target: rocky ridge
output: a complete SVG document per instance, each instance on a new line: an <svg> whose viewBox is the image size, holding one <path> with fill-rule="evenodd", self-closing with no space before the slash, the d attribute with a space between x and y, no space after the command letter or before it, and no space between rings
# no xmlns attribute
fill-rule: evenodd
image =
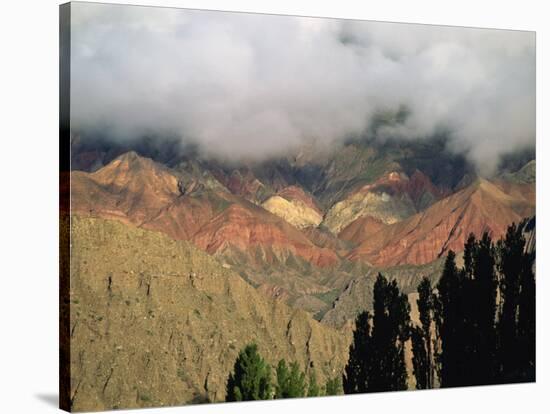
<svg viewBox="0 0 550 414"><path fill-rule="evenodd" d="M226 380L240 349L250 342L256 342L264 356L273 366L281 358L298 362L303 370L315 372L319 381L340 374L345 363L350 337L350 330L336 330L314 320L306 312L290 308L280 301L268 299L215 259L184 241L175 241L163 234L127 226L117 221L71 216L71 372L72 408L77 411L115 409L119 407L133 408L224 400Z"/></svg>

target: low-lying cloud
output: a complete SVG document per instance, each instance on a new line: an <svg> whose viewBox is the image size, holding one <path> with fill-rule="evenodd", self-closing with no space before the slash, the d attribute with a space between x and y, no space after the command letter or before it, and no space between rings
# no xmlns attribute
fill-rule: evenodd
<svg viewBox="0 0 550 414"><path fill-rule="evenodd" d="M375 114L405 107L409 114L402 123L377 129L378 139L406 139L428 137L440 130L449 131L451 149L465 153L481 170L488 171L496 165L501 154L535 144L535 33L326 19L75 3L72 7L72 124L74 129L84 131L100 130L116 139L124 140L150 133L176 135L185 143L196 144L206 155L232 159L264 159L284 154L312 141L327 146L366 132Z"/></svg>

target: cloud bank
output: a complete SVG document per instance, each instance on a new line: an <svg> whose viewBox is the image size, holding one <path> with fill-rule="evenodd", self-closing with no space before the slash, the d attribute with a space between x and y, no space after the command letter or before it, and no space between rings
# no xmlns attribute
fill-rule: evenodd
<svg viewBox="0 0 550 414"><path fill-rule="evenodd" d="M407 139L429 137L441 129L449 131L451 149L463 152L482 170L489 170L497 164L500 155L535 143L535 34L528 32L475 29L341 20L78 3L72 5L71 112L73 129L84 131L101 130L118 140L130 139L147 133L176 135L185 143L196 144L205 155L233 159L264 159L285 154L311 142L326 146L366 132L376 114L405 107L409 114L402 123L377 129L378 139Z"/></svg>

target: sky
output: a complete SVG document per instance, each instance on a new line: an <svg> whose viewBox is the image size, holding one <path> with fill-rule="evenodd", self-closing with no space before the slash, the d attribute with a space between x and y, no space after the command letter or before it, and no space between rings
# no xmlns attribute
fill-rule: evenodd
<svg viewBox="0 0 550 414"><path fill-rule="evenodd" d="M399 124L387 125L376 130L376 139L422 139L447 130L449 149L466 155L482 173L493 170L503 154L535 145L535 33L527 32L316 18L85 3L72 3L71 27L71 124L74 131L100 132L116 140L130 140L147 134L174 136L186 144L195 144L204 155L232 160L263 160L288 154L312 143L325 149L371 130L372 120L382 113L393 113L406 107L408 116Z"/></svg>

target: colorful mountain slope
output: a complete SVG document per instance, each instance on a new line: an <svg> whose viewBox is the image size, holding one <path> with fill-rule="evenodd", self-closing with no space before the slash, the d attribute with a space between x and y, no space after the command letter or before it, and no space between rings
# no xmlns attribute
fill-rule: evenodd
<svg viewBox="0 0 550 414"><path fill-rule="evenodd" d="M139 157L134 151L118 157L106 166L93 173L88 173L77 171L71 172L71 207L73 211L84 212L107 218L116 218L123 221L140 224L154 216L163 208L169 205L180 193L178 187L178 178L166 168L149 159Z"/></svg>
<svg viewBox="0 0 550 414"><path fill-rule="evenodd" d="M317 266L330 266L336 264L339 259L333 251L327 248L321 248L312 243L305 235L282 219L262 208L251 204L242 203L232 205L214 218L194 235L193 242L198 246L211 254L231 254L234 249L244 253L249 253L252 262L259 259L263 263L286 262L290 256L297 256Z"/></svg>
<svg viewBox="0 0 550 414"><path fill-rule="evenodd" d="M75 171L71 172L71 207L73 212L105 218L111 218L146 228L163 231L176 239L189 239L196 231L216 214L228 205L227 196L222 190L216 191L206 189L204 184L199 184L194 180L186 180L169 169L149 159L140 157L134 151L118 157L106 166L93 173Z"/></svg>
<svg viewBox="0 0 550 414"><path fill-rule="evenodd" d="M187 175L178 173L132 152L121 156L94 173L76 171L71 173L71 198L73 212L106 218L111 218L149 229L162 231L175 239L192 240L200 247L212 254L220 255L237 251L249 257L251 263L255 261L270 263L275 261L284 262L294 255L317 266L329 266L338 263L338 256L329 249L316 246L301 232L279 217L237 195L232 194L218 183L219 187L202 179L206 174ZM318 216L319 210L311 207L315 202L297 189L289 189L280 193Z"/></svg>
<svg viewBox="0 0 550 414"><path fill-rule="evenodd" d="M535 213L535 200L528 195L519 199L514 195L518 188L511 186L506 193L502 187L483 179L479 179L466 188L439 201L426 210L407 219L387 227L371 235L347 256L352 260L364 260L379 266L387 266L403 264L423 264L431 262L445 254L449 250L461 251L470 231L479 237L484 231L488 231L495 239L503 235L508 225L513 222L518 223L523 218Z"/></svg>
<svg viewBox="0 0 550 414"><path fill-rule="evenodd" d="M280 191L275 195L269 198L262 203L262 207L274 214L280 217L297 228L302 229L308 227L315 227L319 225L323 219L323 215L312 196L308 194L302 189L296 186L289 186Z"/></svg>
<svg viewBox="0 0 550 414"><path fill-rule="evenodd" d="M424 209L443 196L442 192L433 185L427 176L416 170L410 178L402 172L394 171L384 175L371 184L364 185L358 190L350 194L344 199L334 204L326 214L323 224L336 234L337 234L358 218L371 217L386 224L392 224L402 220Z"/></svg>

